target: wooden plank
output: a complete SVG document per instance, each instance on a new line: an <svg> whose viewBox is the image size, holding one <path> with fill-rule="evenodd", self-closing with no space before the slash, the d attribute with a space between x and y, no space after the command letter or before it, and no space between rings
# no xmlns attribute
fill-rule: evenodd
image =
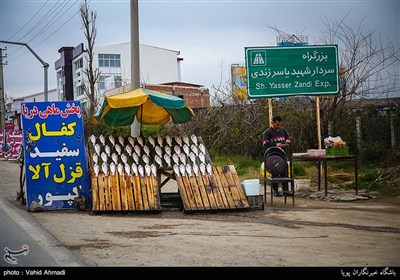
<svg viewBox="0 0 400 280"><path fill-rule="evenodd" d="M155 200L152 180L150 176L152 175L146 175L145 178L146 187L147 191L149 205L149 209L152 210L156 209L155 208Z"/></svg>
<svg viewBox="0 0 400 280"><path fill-rule="evenodd" d="M197 188L198 188L203 201L204 209L208 210L211 209L211 205L209 201L208 195L205 189L202 178L200 173L199 176L195 176L194 179L196 182Z"/></svg>
<svg viewBox="0 0 400 280"><path fill-rule="evenodd" d="M147 189L144 177L139 176L139 178L141 189L143 205L143 210L148 211L149 209L149 203L148 198Z"/></svg>
<svg viewBox="0 0 400 280"><path fill-rule="evenodd" d="M177 183L178 185L179 193L181 197L183 203L184 209L188 211L192 210L191 207L190 203L183 180L183 179L180 175L176 174L175 173Z"/></svg>
<svg viewBox="0 0 400 280"><path fill-rule="evenodd" d="M91 186L92 206L92 210L94 211L98 211L99 209L99 188L98 177L96 177L93 170L91 170L89 174L90 174L91 182Z"/></svg>
<svg viewBox="0 0 400 280"><path fill-rule="evenodd" d="M219 186L215 175L213 171L211 175L208 175L208 179L210 184L210 186L214 195L214 197L216 201L217 207L219 209L226 209L226 207L224 203L221 195L219 191Z"/></svg>
<svg viewBox="0 0 400 280"><path fill-rule="evenodd" d="M214 166L213 167L213 172L215 175L217 180L218 186L218 190L220 193L224 203L225 207L225 209L235 208L235 204L233 200L229 191L228 185L223 175L222 178L220 172L222 172L222 170L220 167Z"/></svg>
<svg viewBox="0 0 400 280"><path fill-rule="evenodd" d="M128 175L124 178L126 178L126 187L127 197L128 209L131 210L135 210L135 205L133 193L133 189L132 187L133 185L132 180L132 176L130 175Z"/></svg>
<svg viewBox="0 0 400 280"><path fill-rule="evenodd" d="M98 176L99 196L99 209L100 211L104 211L105 209L105 184L104 175L101 173L100 172Z"/></svg>
<svg viewBox="0 0 400 280"><path fill-rule="evenodd" d="M236 186L241 200L243 204L243 207L248 208L250 207L248 200L243 187L241 183L237 173L234 166L232 165L228 165L227 167L229 168L231 172L230 174L232 177L233 181Z"/></svg>
<svg viewBox="0 0 400 280"><path fill-rule="evenodd" d="M127 182L126 177L129 177L125 174L121 174L120 176L119 174L120 181L120 185L121 203L121 208L124 212L125 211L129 210L127 196Z"/></svg>
<svg viewBox="0 0 400 280"><path fill-rule="evenodd" d="M135 209L138 210L144 210L144 208L142 196L141 191L140 180L138 176L134 175L132 176L133 188L133 192L135 204Z"/></svg>
<svg viewBox="0 0 400 280"><path fill-rule="evenodd" d="M108 211L112 211L111 194L111 186L109 182L109 176L105 176L107 177L104 177L105 195L105 210Z"/></svg>
<svg viewBox="0 0 400 280"><path fill-rule="evenodd" d="M222 174L220 175L224 177L228 185L227 187L228 187L232 196L232 198L235 204L236 208L243 208L243 204L238 191L235 183L233 180L230 170L227 166L223 166L225 167L221 167Z"/></svg>
<svg viewBox="0 0 400 280"><path fill-rule="evenodd" d="M153 189L154 203L154 209L159 210L161 210L160 191L159 186L159 182L157 178L157 176L154 176L152 173L151 177Z"/></svg>
<svg viewBox="0 0 400 280"><path fill-rule="evenodd" d="M187 177L187 175L181 177L183 183L183 187L186 193L187 198L190 205L190 209L193 210L197 210L197 205L195 201L194 195L190 185L190 183Z"/></svg>
<svg viewBox="0 0 400 280"><path fill-rule="evenodd" d="M121 210L121 202L119 188L119 179L117 173L116 171L113 176L111 173L108 177L109 184L111 188L112 209L112 210L119 211Z"/></svg>
<svg viewBox="0 0 400 280"><path fill-rule="evenodd" d="M196 180L192 173L190 176L189 174L189 180L191 189L192 189L195 200L196 205L198 210L204 210L205 207L204 207L202 198Z"/></svg>
<svg viewBox="0 0 400 280"><path fill-rule="evenodd" d="M206 174L199 176L199 179L201 179L203 185L207 195L208 196L210 205L212 209L218 209L218 206L215 198L214 195L213 191L210 185L210 183L208 179L207 174Z"/></svg>

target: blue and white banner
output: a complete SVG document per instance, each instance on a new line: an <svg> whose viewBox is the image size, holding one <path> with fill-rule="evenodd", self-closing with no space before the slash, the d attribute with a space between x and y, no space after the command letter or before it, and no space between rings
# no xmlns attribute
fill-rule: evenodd
<svg viewBox="0 0 400 280"><path fill-rule="evenodd" d="M85 141L83 126L81 105L79 101L61 101L59 102L29 102L21 104L21 114L23 131L26 178L27 208L34 201L38 202L46 210L53 210L65 208L75 208L77 201L83 202L74 198L84 197L86 204L86 208L90 207L89 190L89 185L86 162Z"/></svg>

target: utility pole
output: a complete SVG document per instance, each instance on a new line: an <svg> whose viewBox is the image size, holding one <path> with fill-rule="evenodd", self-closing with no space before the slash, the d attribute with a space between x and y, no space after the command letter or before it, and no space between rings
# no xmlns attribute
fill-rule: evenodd
<svg viewBox="0 0 400 280"><path fill-rule="evenodd" d="M139 35L138 4L138 0L130 0L131 22L131 90L139 89L140 85L140 70L139 49ZM137 121L136 116L131 126L131 136L136 137L140 135L141 127L142 124Z"/></svg>
<svg viewBox="0 0 400 280"><path fill-rule="evenodd" d="M2 54L3 49L1 47L0 50L0 92L1 118L1 128L3 132L3 135L6 135L4 134L5 130L5 115L6 111L5 106L5 92L4 87L3 68L3 52Z"/></svg>

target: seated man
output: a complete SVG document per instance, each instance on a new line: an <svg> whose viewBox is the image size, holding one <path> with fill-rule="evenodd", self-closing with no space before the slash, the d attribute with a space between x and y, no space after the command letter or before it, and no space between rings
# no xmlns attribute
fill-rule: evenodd
<svg viewBox="0 0 400 280"><path fill-rule="evenodd" d="M275 116L272 120L271 125L268 129L264 131L262 139L262 143L264 147L268 148L273 147L278 147L284 150L286 146L291 143L291 137L289 133L282 127L281 128L282 122L282 118L279 116ZM282 184L283 195L290 196L293 194L288 191L288 186L287 182ZM274 192L272 193L276 197L281 197L282 195L278 190L278 185L276 182L272 187ZM272 177L288 177L288 172L287 167L278 175L272 175Z"/></svg>

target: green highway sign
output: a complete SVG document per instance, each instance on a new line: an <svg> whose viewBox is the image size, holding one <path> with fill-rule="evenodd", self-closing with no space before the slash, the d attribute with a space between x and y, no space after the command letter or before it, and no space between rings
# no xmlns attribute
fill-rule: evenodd
<svg viewBox="0 0 400 280"><path fill-rule="evenodd" d="M247 87L247 95L249 99L256 98L264 98L279 97L299 95L335 95L339 93L338 54L337 45L323 45L319 46L279 47L245 47Z"/></svg>

